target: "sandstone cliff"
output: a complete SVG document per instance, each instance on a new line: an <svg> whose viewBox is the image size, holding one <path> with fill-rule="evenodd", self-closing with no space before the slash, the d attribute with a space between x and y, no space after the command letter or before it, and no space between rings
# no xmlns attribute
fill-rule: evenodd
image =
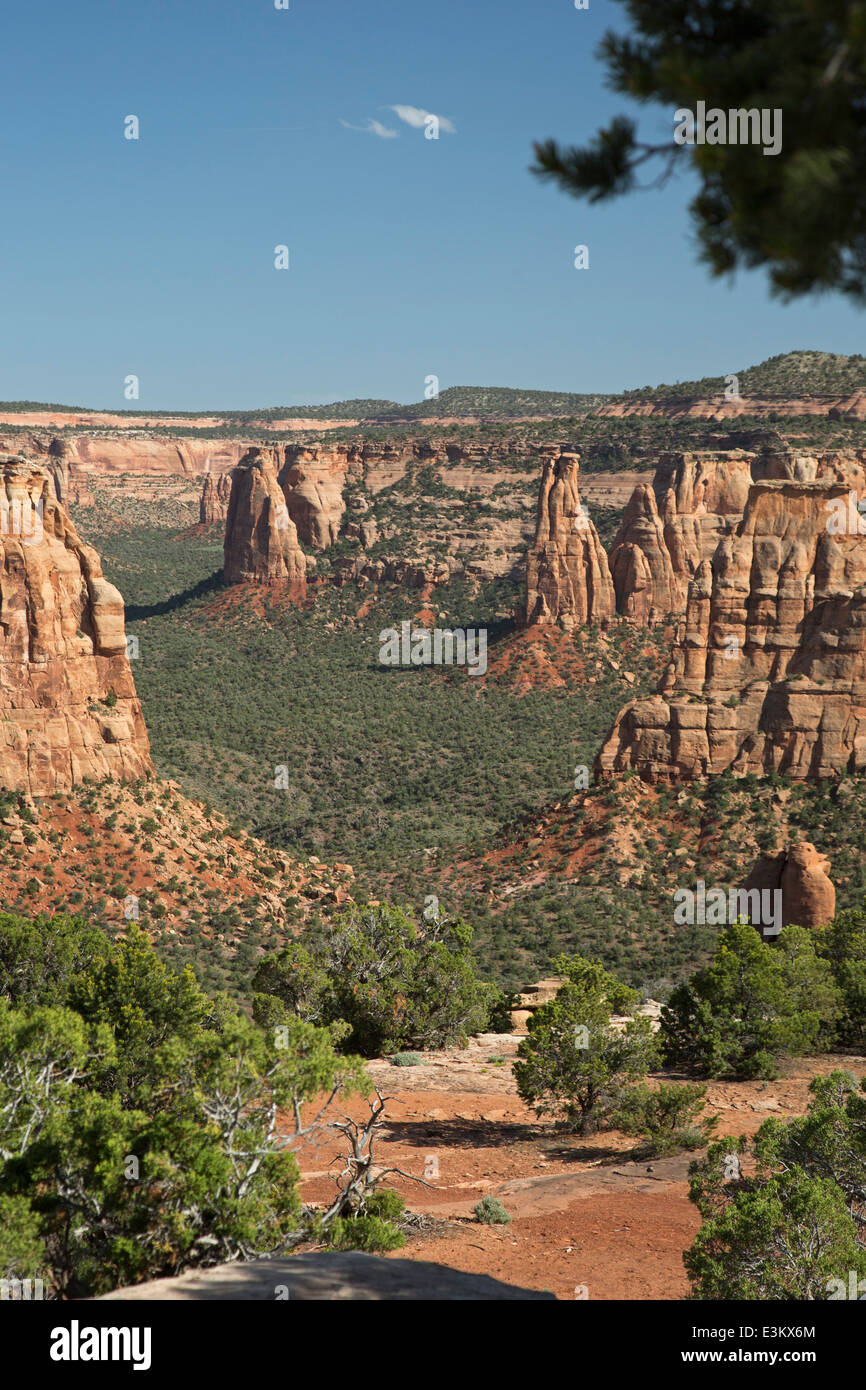
<svg viewBox="0 0 866 1390"><path fill-rule="evenodd" d="M546 446L540 451L544 460L538 505L535 541L527 556L526 602L525 615L527 623L557 624L567 630L611 617L615 611L615 595L607 558L594 526L581 504L578 489L579 454L561 452L558 446Z"/></svg>
<svg viewBox="0 0 866 1390"><path fill-rule="evenodd" d="M285 451L285 461L279 477L290 515L302 540L318 550L323 550L337 541L345 508L343 489L348 471L359 451L344 446L328 449L321 446L288 446Z"/></svg>
<svg viewBox="0 0 866 1390"><path fill-rule="evenodd" d="M731 767L740 774L778 769L800 779L866 768L866 535L859 533L856 508L852 520L847 483L770 481L752 483L744 515L733 534L721 538L712 561L702 560L693 579L671 662L655 698L631 703L621 712L597 760L601 774L632 768L650 781L707 776ZM839 515L846 517L845 529L836 529Z"/></svg>
<svg viewBox="0 0 866 1390"><path fill-rule="evenodd" d="M224 548L224 578L230 582L252 581L272 585L287 586L292 597L303 598L306 593L307 560L299 544L297 530L288 512L285 497L278 481L278 451L265 448L251 448L233 471L227 512Z"/></svg>
<svg viewBox="0 0 866 1390"><path fill-rule="evenodd" d="M701 561L711 556L721 534L733 528L742 516L753 474L754 455L741 451L666 453L660 457L651 486L639 484L631 498L609 556L619 614L650 626L684 612L689 584Z"/></svg>
<svg viewBox="0 0 866 1390"><path fill-rule="evenodd" d="M127 656L123 601L118 591L103 578L98 554L81 542L71 521L56 499L54 475L22 455L0 454L0 780L3 786L42 796L70 789L87 777L135 778L152 771L148 739Z"/></svg>
<svg viewBox="0 0 866 1390"><path fill-rule="evenodd" d="M751 485L756 481L844 482L851 488L863 489L866 484L866 463L862 452L829 451L820 455L797 454L779 438L766 431L759 448L753 451L733 448L699 452L671 452L660 455L651 486L639 484L630 500L608 557L620 614L647 626L685 613L689 585L702 561L711 559L722 536L732 534L743 515Z"/></svg>

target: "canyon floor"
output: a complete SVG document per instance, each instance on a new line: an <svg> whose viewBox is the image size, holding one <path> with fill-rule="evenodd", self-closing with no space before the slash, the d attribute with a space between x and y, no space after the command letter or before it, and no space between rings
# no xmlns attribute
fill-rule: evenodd
<svg viewBox="0 0 866 1390"><path fill-rule="evenodd" d="M687 1168L697 1153L634 1161L635 1140L612 1130L581 1139L536 1116L518 1097L511 1067L520 1036L491 1034L476 1037L466 1049L425 1053L422 1065L399 1068L384 1058L369 1064L369 1073L388 1102L381 1137L375 1141L376 1164L422 1177L437 1164L439 1176L427 1187L397 1176L386 1183L402 1193L418 1223L394 1257L430 1261L554 1294L559 1300L667 1300L688 1298L689 1284L681 1258L700 1226L699 1214L688 1198ZM846 1056L790 1059L776 1081L709 1082L706 1114L718 1116L717 1137L754 1133L771 1114L787 1120L805 1112L811 1078L842 1068L866 1077L866 1057ZM300 1155L306 1201L328 1201L341 1162L328 1160L343 1149L332 1139ZM484 1226L474 1218L473 1207L486 1193L497 1197L512 1218L508 1225ZM364 1100L347 1104L344 1112L359 1120L368 1113Z"/></svg>

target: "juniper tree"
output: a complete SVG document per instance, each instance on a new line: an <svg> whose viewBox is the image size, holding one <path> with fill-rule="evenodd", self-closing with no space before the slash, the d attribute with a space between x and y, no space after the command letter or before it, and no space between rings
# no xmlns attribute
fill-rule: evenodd
<svg viewBox="0 0 866 1390"><path fill-rule="evenodd" d="M866 300L866 5L857 0L671 0L622 0L634 28L627 36L608 31L599 47L611 88L641 103L662 103L670 134L648 142L639 139L636 120L619 114L586 145L564 148L551 138L537 144L534 173L554 180L566 191L597 203L647 186L660 187L677 169L690 168L701 184L689 207L703 261L716 276L742 268L766 267L773 292L789 297L825 290L840 291L859 302ZM782 112L782 142L777 154L765 154L761 143L675 143L674 111L697 111L701 101L708 110Z"/></svg>

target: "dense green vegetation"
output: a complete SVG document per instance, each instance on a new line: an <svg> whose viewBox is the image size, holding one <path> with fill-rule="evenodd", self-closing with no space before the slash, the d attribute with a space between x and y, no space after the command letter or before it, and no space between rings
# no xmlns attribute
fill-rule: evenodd
<svg viewBox="0 0 866 1390"><path fill-rule="evenodd" d="M855 909L866 888L866 857L861 830L866 814L866 784L859 778L805 785L782 777L737 779L728 775L682 789L660 789L639 816L628 809L629 783L595 787L560 848L563 854L579 844L584 824L596 833L599 814L612 839L602 859L570 872L554 861L549 875L535 872L534 816L571 796L575 765L589 766L618 709L638 692L652 688L666 649L663 629L636 639L628 625L614 626L604 649L595 631L575 635L574 652L585 673L564 686L515 694L515 681L530 656L518 649L507 672L495 670L497 645L508 636L519 587L508 580L438 589L434 605L442 626L488 626L493 672L484 680L453 668L394 669L378 665L378 633L416 612L418 595L387 585L364 618L356 616L368 592L354 584L324 587L308 609L286 607L262 590L260 612L221 586L219 530L192 538L139 523L98 533L82 510L82 532L102 553L105 571L126 596L128 628L141 642L133 667L159 771L277 847L355 866L358 896L387 896L417 917L430 893L439 896L444 913L467 920L484 973L514 989L543 974L558 953L581 951L657 997L711 956L718 929L673 925L672 893L702 877L709 883L738 884L758 854L787 837L814 839L831 859L840 909ZM632 826L627 853L615 837L624 813ZM518 844L504 869L484 860ZM392 496L395 509L410 505L399 491Z"/></svg>
<svg viewBox="0 0 866 1390"><path fill-rule="evenodd" d="M847 993L841 981L863 975L866 965L860 913L861 937L847 936L852 954L836 954L832 948L839 935L825 928L808 931L795 925L784 928L770 947L749 924L731 925L722 932L712 962L674 990L662 1013L662 1035L666 1064L698 1075L744 1079L776 1077L780 1056L826 1052L852 1038L852 1029L862 1028L863 1016L847 1012L851 1003L856 1010L860 1001Z"/></svg>
<svg viewBox="0 0 866 1390"><path fill-rule="evenodd" d="M301 1120L301 1107L321 1092L366 1094L373 1090L359 1059L336 1051L346 1027L320 1028L290 1016L279 1030L263 1030L222 997L210 998L198 989L189 972L174 973L160 961L144 934L130 923L125 939L113 941L80 918L27 919L1 914L0 919L0 1279L43 1279L47 1296L87 1298L121 1285L289 1248L308 1237L344 1248L395 1248L403 1239L392 1219L402 1211L401 1199L380 1194L352 1164L330 1208L312 1211L299 1200L296 1145L324 1135L323 1118Z"/></svg>
<svg viewBox="0 0 866 1390"><path fill-rule="evenodd" d="M429 891L430 851L479 844L533 810L568 793L576 763L588 763L623 700L624 684L612 669L593 687L541 690L516 699L507 679L474 677L457 668L389 668L378 665L378 633L414 613L419 599L394 586L363 620L356 617L364 593L352 585L321 590L312 610L280 606L263 590L264 621L249 603L232 609L215 573L219 543L210 537L180 539L144 527L134 532L84 533L101 550L105 572L126 594L128 631L141 642L134 671L159 771L282 848L352 863L371 892L397 869L399 890L418 911ZM483 585L476 594L463 581L436 591L436 605L444 626L487 627L489 661L512 624L505 614L518 596L515 586L499 581ZM276 768L288 768L288 788L275 788ZM656 666L646 658L644 688L649 688Z"/></svg>
<svg viewBox="0 0 866 1390"><path fill-rule="evenodd" d="M771 1117L751 1140L744 1136L719 1140L690 1169L690 1196L705 1221L685 1259L696 1300L730 1300L835 1301L861 1298L866 1281L866 1081L859 1087L853 1073L839 1071L813 1080L807 1115L787 1122Z"/></svg>
<svg viewBox="0 0 866 1390"><path fill-rule="evenodd" d="M469 949L473 932L466 924L439 916L430 903L418 924L397 908L385 906L350 906L334 918L326 931L311 932L262 960L253 978L254 1016L263 1026L276 1027L295 1018L326 1025L346 1023L345 1048L373 1057L411 1047L434 1048L463 1044L471 1034L508 1027L508 1001L501 991L479 980Z"/></svg>

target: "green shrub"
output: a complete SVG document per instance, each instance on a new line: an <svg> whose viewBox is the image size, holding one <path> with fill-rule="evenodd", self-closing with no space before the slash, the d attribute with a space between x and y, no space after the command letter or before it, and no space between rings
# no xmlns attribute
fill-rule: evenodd
<svg viewBox="0 0 866 1390"><path fill-rule="evenodd" d="M423 1059L421 1055L415 1052L401 1052L393 1055L390 1059L391 1065L400 1067L417 1066L423 1064Z"/></svg>
<svg viewBox="0 0 866 1390"><path fill-rule="evenodd" d="M850 1073L838 1072L812 1081L808 1114L787 1123L775 1117L765 1121L754 1138L720 1139L690 1169L690 1196L705 1221L684 1259L696 1300L829 1300L847 1297L850 1274L858 1281L866 1276L866 1090Z"/></svg>
<svg viewBox="0 0 866 1390"><path fill-rule="evenodd" d="M292 1014L326 1024L343 1020L350 1026L344 1046L365 1056L381 1056L412 1048L432 1049L458 1044L486 1027L491 1006L502 992L478 979L470 948L472 931L464 922L443 919L417 924L397 906L352 906L336 916L328 931L304 944L296 942L262 961L253 979L255 1018L267 1027Z"/></svg>
<svg viewBox="0 0 866 1390"><path fill-rule="evenodd" d="M405 1200L393 1190L384 1189L367 1196L357 1214L335 1218L328 1228L326 1237L329 1247L336 1250L356 1250L370 1253L385 1252L402 1248L407 1239L396 1223L404 1216Z"/></svg>
<svg viewBox="0 0 866 1390"><path fill-rule="evenodd" d="M611 1118L611 1125L627 1134L644 1138L638 1154L643 1157L660 1157L672 1154L682 1149L696 1149L706 1144L718 1122L717 1117L699 1119L707 1094L706 1085L662 1082L655 1089L643 1083L628 1087L622 1095L618 1108Z"/></svg>
<svg viewBox="0 0 866 1390"><path fill-rule="evenodd" d="M815 948L819 956L828 962L842 999L842 1015L838 1028L839 1041L844 1045L862 1048L866 1040L866 904L857 909L839 913L831 923L813 933Z"/></svg>
<svg viewBox="0 0 866 1390"><path fill-rule="evenodd" d="M306 1230L293 1148L300 1137L290 1118L320 1093L368 1093L371 1087L359 1059L337 1054L335 1033L292 1018L279 1045L223 997L208 998L187 973L176 974L157 958L145 935L131 922L125 939L112 941L77 918L40 919L37 923L2 913L0 927L0 1278L41 1277L51 1297L90 1297L117 1287L206 1265L268 1253L300 1239ZM275 1104L288 1119L280 1130L272 1125Z"/></svg>
<svg viewBox="0 0 866 1390"><path fill-rule="evenodd" d="M472 1208L478 1221L482 1224L493 1225L510 1223L512 1218L501 1203L494 1196L486 1195Z"/></svg>

